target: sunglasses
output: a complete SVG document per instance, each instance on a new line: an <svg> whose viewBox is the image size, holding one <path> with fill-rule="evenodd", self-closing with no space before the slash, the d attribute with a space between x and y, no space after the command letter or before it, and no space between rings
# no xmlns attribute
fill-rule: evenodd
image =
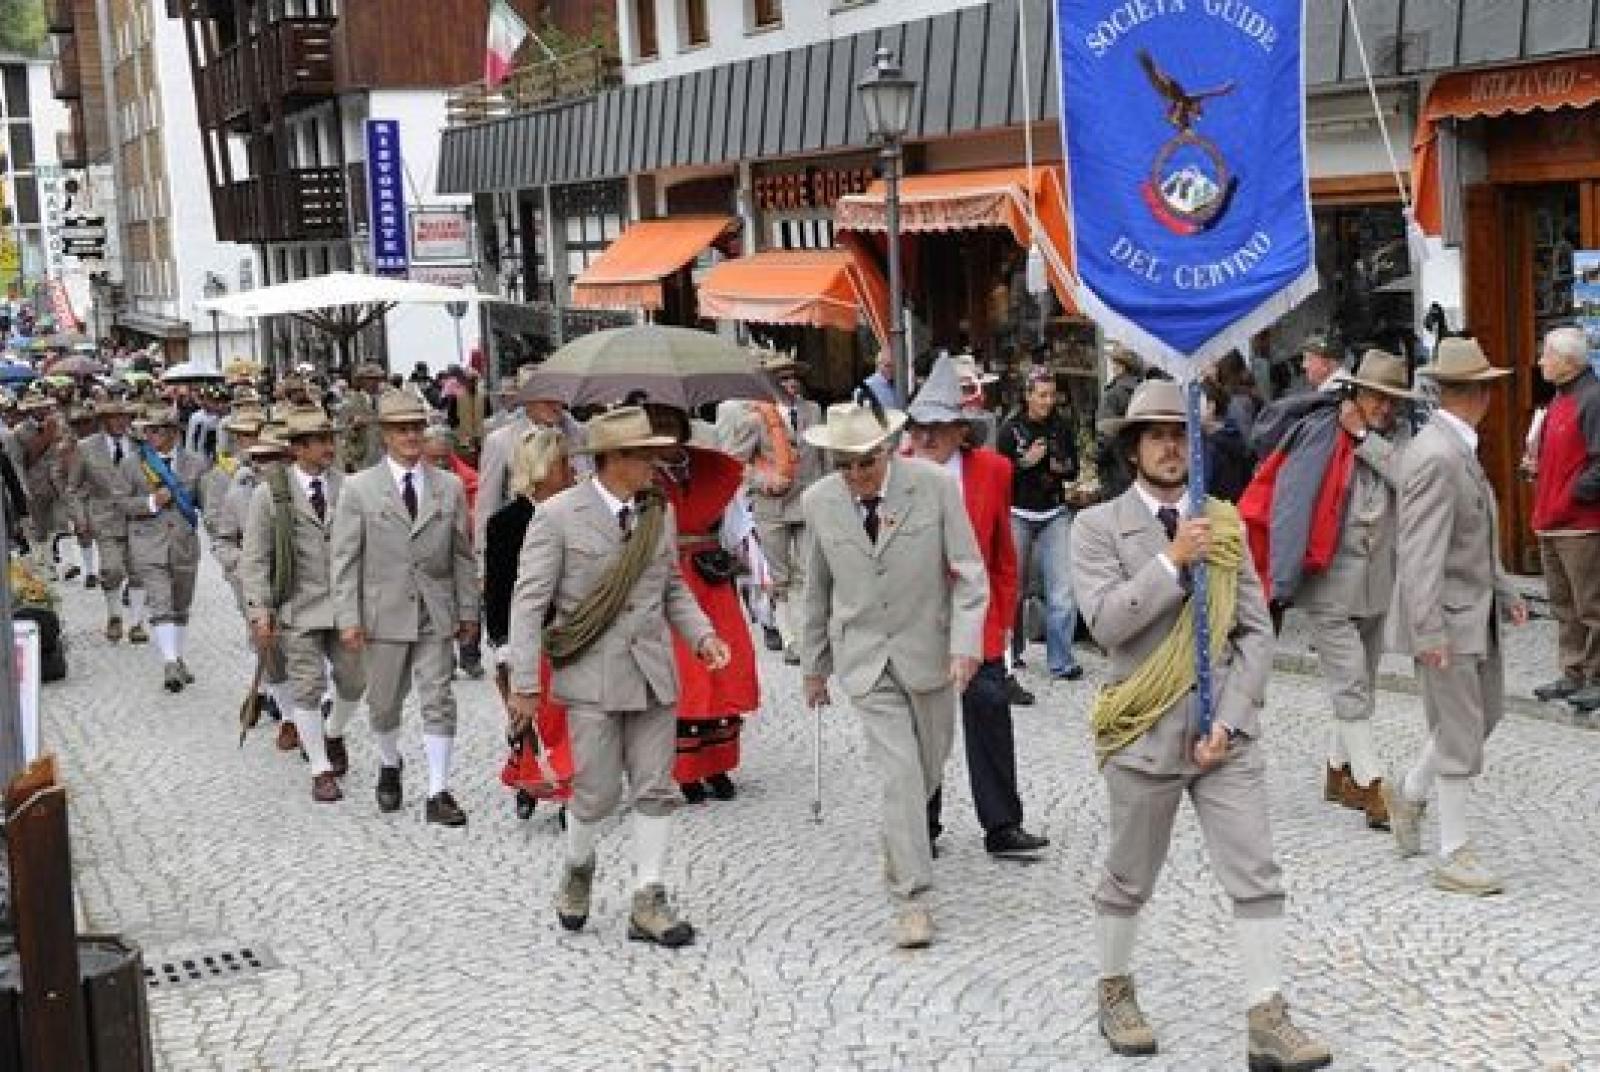
<svg viewBox="0 0 1600 1072"><path fill-rule="evenodd" d="M874 451L864 455L835 455L833 460L835 468L842 471L863 471L871 468L879 462L883 456L882 451Z"/></svg>

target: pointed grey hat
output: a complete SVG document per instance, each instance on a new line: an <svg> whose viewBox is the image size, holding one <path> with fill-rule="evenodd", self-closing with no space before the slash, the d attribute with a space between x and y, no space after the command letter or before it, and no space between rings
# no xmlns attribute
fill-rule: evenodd
<svg viewBox="0 0 1600 1072"><path fill-rule="evenodd" d="M935 362L928 377L906 411L907 418L912 424L932 425L968 422L973 416L962 409L963 398L959 370L955 359L949 356L941 356Z"/></svg>

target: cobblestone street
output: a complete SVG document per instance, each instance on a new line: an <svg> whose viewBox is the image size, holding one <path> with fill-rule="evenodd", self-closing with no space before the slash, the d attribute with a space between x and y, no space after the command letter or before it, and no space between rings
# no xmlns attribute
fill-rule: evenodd
<svg viewBox="0 0 1600 1072"><path fill-rule="evenodd" d="M464 832L423 825L420 728L408 720L406 809L380 816L372 796L377 761L359 722L342 804L314 805L300 758L275 751L266 728L237 748L236 714L250 667L233 602L207 561L188 658L200 682L175 699L163 691L155 652L101 640L99 594L65 585L72 676L43 694L46 746L60 752L72 798L73 847L83 912L92 931L123 933L143 946L147 965L249 948L265 963L234 978L158 985L150 999L161 1069L500 1070L751 1069L1215 1070L1244 1068L1244 1014L1229 914L1187 807L1134 961L1142 1002L1161 1039L1161 1055L1134 1062L1111 1057L1096 1030L1091 886L1102 850L1104 799L1084 722L1092 684L1055 685L1028 671L1040 704L1016 712L1028 824L1055 842L1039 864L997 863L984 853L958 756L949 773L935 903L938 943L921 954L891 951L875 838L876 814L847 708L826 714L824 822L811 823L811 724L798 703L798 673L765 655L767 706L750 728L738 799L683 808L668 880L701 940L677 953L626 941L626 836L615 824L601 842L595 913L583 933L563 933L549 906L561 844L552 810L520 823L496 775L503 750L499 704L488 681L464 681L455 793L472 820ZM1592 906L1600 869L1600 732L1512 715L1495 737L1471 808L1481 849L1508 882L1505 896L1479 901L1432 891L1426 859L1399 861L1390 838L1320 799L1326 704L1314 678L1278 674L1265 718L1276 840L1290 894L1289 999L1300 1020L1331 1042L1340 1070L1592 1069L1600 1066L1600 955ZM1415 697L1384 693L1378 725L1385 758L1396 765L1415 754L1423 719Z"/></svg>

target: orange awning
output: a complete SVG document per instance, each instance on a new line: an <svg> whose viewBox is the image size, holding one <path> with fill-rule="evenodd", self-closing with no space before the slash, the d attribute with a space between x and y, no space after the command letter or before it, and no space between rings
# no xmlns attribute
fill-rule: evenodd
<svg viewBox="0 0 1600 1072"><path fill-rule="evenodd" d="M1443 76L1434 83L1419 120L1413 145L1412 178L1416 193L1415 216L1425 233L1438 236L1442 232L1438 124L1449 119L1461 120L1573 108L1586 108L1600 102L1600 57L1583 58L1511 68L1459 73Z"/></svg>
<svg viewBox="0 0 1600 1072"><path fill-rule="evenodd" d="M1052 286L1066 310L1076 311L1071 295L1070 235L1062 171L1059 165L1040 165L1031 170L1021 167L906 176L900 182L900 228L903 233L935 232L995 228L1010 230L1020 246L1028 247L1033 241L1033 221L1037 218L1039 246L1045 258ZM883 232L887 230L885 185L880 179L863 194L842 197L836 208L836 226L841 230Z"/></svg>
<svg viewBox="0 0 1600 1072"><path fill-rule="evenodd" d="M817 250L770 250L716 264L702 279L699 286L699 312L709 318L854 330L860 322L861 301L851 254L841 250L821 249Z"/></svg>
<svg viewBox="0 0 1600 1072"><path fill-rule="evenodd" d="M737 218L729 216L685 217L640 221L627 228L573 284L571 304L576 307L619 310L660 310L664 303L662 280L686 265L738 224Z"/></svg>

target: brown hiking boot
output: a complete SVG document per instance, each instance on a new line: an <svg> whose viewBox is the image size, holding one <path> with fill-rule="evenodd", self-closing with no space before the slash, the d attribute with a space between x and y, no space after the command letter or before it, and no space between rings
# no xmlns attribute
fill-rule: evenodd
<svg viewBox="0 0 1600 1072"><path fill-rule="evenodd" d="M565 864L555 900L555 908L562 927L568 931L579 931L586 923L590 909L591 891L595 868L594 860L582 866Z"/></svg>
<svg viewBox="0 0 1600 1072"><path fill-rule="evenodd" d="M932 944L934 933L934 923L931 911L925 906L914 902L901 906L893 922L893 938L895 947L901 949L918 949L925 948Z"/></svg>
<svg viewBox="0 0 1600 1072"><path fill-rule="evenodd" d="M1131 976L1124 975L1099 979L1099 1028L1114 1053L1123 1056L1138 1056L1155 1054L1158 1049L1156 1037L1138 1005Z"/></svg>
<svg viewBox="0 0 1600 1072"><path fill-rule="evenodd" d="M104 632L106 640L112 643L117 643L123 638L123 623L120 617L112 617L107 620Z"/></svg>
<svg viewBox="0 0 1600 1072"><path fill-rule="evenodd" d="M1376 778L1370 785L1361 790L1364 796L1364 809L1367 827L1371 829L1385 831L1389 830L1389 815L1381 778Z"/></svg>
<svg viewBox="0 0 1600 1072"><path fill-rule="evenodd" d="M133 644L143 644L148 642L149 636L148 632L144 625L140 624L136 624L129 629L127 636L128 641Z"/></svg>
<svg viewBox="0 0 1600 1072"><path fill-rule="evenodd" d="M1325 801L1331 803L1342 803L1346 787L1350 781L1350 768L1347 764L1340 767L1328 766L1326 770L1325 782L1323 794Z"/></svg>
<svg viewBox="0 0 1600 1072"><path fill-rule="evenodd" d="M276 746L279 751L288 752L294 751L300 747L300 741L297 728L293 722L286 718L279 725L276 742Z"/></svg>
<svg viewBox="0 0 1600 1072"><path fill-rule="evenodd" d="M1327 1066L1333 1058L1327 1046L1295 1025L1290 1019L1285 1001L1281 995L1275 995L1270 1000L1252 1007L1248 1013L1248 1066L1251 1072L1307 1072Z"/></svg>
<svg viewBox="0 0 1600 1072"><path fill-rule="evenodd" d="M664 887L658 883L652 883L634 892L627 936L632 940L648 941L669 948L676 948L695 942L695 931L691 924L679 918L667 899Z"/></svg>

